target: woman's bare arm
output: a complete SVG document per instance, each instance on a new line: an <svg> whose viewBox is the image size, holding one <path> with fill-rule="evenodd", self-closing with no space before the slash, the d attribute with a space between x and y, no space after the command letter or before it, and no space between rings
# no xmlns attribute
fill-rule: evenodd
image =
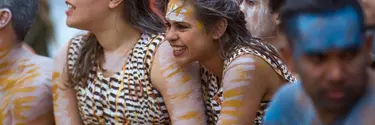
<svg viewBox="0 0 375 125"><path fill-rule="evenodd" d="M272 68L264 61L258 57L250 55L244 55L234 60L228 67L225 73L223 80L223 95L224 99L222 103L222 107L219 118L218 125L235 125L233 124L248 125L253 124L258 110L260 106L260 103L265 95L269 84L265 83L265 79L273 79L264 77L267 76L267 72L272 71Z"/></svg>
<svg viewBox="0 0 375 125"><path fill-rule="evenodd" d="M54 61L55 65L55 70L54 70L52 79L53 87L52 85L53 101L54 115L55 117L56 125L81 125L82 123L81 118L79 114L78 105L76 96L75 91L73 88L67 88L66 86L68 78L68 76L67 63L66 65L67 59L68 45L66 45L56 56Z"/></svg>
<svg viewBox="0 0 375 125"><path fill-rule="evenodd" d="M172 54L172 49L166 41L159 47L153 65L151 73L151 78L154 85L161 93L165 101L169 114L171 118L172 124L181 125L205 125L206 123L205 109L202 94L199 73L199 66L195 63L185 67L183 67L176 63Z"/></svg>

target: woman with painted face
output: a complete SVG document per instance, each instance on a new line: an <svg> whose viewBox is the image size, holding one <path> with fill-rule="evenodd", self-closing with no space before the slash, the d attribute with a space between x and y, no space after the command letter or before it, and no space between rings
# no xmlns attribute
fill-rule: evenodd
<svg viewBox="0 0 375 125"><path fill-rule="evenodd" d="M68 0L66 2L69 8L66 12L67 16L66 22L68 26L84 30L89 30L89 34L73 38L69 43L56 57L55 62L56 68L53 77L53 93L55 118L57 125L77 125L81 124L92 125L136 124L143 125L159 125L177 124L181 125L200 124L206 124L205 111L199 81L199 66L192 64L184 68L175 63L173 56L170 52L172 48L168 46L168 42L163 42L164 36L160 32L164 31L164 26L159 17L150 10L150 0Z"/></svg>
<svg viewBox="0 0 375 125"><path fill-rule="evenodd" d="M198 61L201 66L201 73L203 88L204 99L206 106L206 113L208 117L208 124L213 125L244 124L242 125L257 124L261 124L262 118L265 110L271 98L281 85L287 82L293 82L294 78L290 74L273 47L254 38L250 34L246 29L244 15L241 11L237 2L233 0L173 0L169 2L166 18L168 27L166 37L173 49L173 54L179 64L183 65Z"/></svg>

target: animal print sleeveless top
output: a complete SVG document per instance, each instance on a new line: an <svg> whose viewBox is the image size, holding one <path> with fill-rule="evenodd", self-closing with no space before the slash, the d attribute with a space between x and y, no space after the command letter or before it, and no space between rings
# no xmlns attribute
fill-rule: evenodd
<svg viewBox="0 0 375 125"><path fill-rule="evenodd" d="M207 69L205 67L201 66L201 73L203 88L204 98L206 106L206 113L208 117L208 125L215 125L217 124L221 109L221 105L224 99L223 96L223 90L221 80L218 76L215 75ZM233 53L231 54L229 59L225 60L224 65L224 73L222 74L225 74L226 69L233 60L243 55L249 54L257 56L261 58L270 65L271 65L275 72L278 74L288 82L293 82L296 80L295 79L287 69L286 65L282 62L282 60L275 57L278 60L274 60L267 56L262 54L256 50L250 49L252 48L242 47L237 47ZM262 101L260 104L260 108L257 113L256 117L254 121L254 125L261 125L262 123L262 119L265 114L264 112L268 105L269 101ZM277 64L281 65L281 69L277 68ZM268 49L267 47L265 46Z"/></svg>
<svg viewBox="0 0 375 125"><path fill-rule="evenodd" d="M155 52L157 48L161 43L165 36L158 34L159 35L143 34L131 52L122 71L117 73L111 77L104 78L100 72L96 72L97 67L95 67L90 71L89 78L87 81L87 87L83 87L82 83L79 83L75 88L78 101L78 105L81 117L85 125L119 125L117 124L126 125L130 124L147 125L166 125L170 124L169 116L163 99L161 95L153 86L150 79L150 71ZM69 63L68 63L69 71L72 71L73 67L84 41L83 37L76 37L72 42L68 52Z"/></svg>

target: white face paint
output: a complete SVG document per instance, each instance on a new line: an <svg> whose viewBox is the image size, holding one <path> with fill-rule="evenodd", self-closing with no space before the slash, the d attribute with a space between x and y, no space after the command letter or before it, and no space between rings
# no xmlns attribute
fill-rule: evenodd
<svg viewBox="0 0 375 125"><path fill-rule="evenodd" d="M168 7L166 17L167 20L179 22L183 22L184 19L188 16L191 11L183 6L184 1L182 0L171 0L168 5Z"/></svg>
<svg viewBox="0 0 375 125"><path fill-rule="evenodd" d="M276 20L274 20L269 8L269 0L246 0L242 2L240 6L242 11L245 13L247 25L246 26L252 35L262 38L263 37L268 37L272 36L276 29Z"/></svg>

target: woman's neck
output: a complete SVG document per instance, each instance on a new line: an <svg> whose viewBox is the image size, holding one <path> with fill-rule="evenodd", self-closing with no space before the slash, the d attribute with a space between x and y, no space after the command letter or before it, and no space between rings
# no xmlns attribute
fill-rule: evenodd
<svg viewBox="0 0 375 125"><path fill-rule="evenodd" d="M215 75L221 78L223 74L224 66L224 59L221 58L220 53L221 52L217 52L217 54L211 55L203 61L200 61L201 66L202 65Z"/></svg>
<svg viewBox="0 0 375 125"><path fill-rule="evenodd" d="M123 20L119 20L113 21L115 20L109 20L105 28L101 28L101 30L99 30L92 32L96 37L98 41L103 48L105 53L116 53L120 51L126 51L131 48L133 44L137 42L140 37L141 33L140 31L132 27L127 23Z"/></svg>

